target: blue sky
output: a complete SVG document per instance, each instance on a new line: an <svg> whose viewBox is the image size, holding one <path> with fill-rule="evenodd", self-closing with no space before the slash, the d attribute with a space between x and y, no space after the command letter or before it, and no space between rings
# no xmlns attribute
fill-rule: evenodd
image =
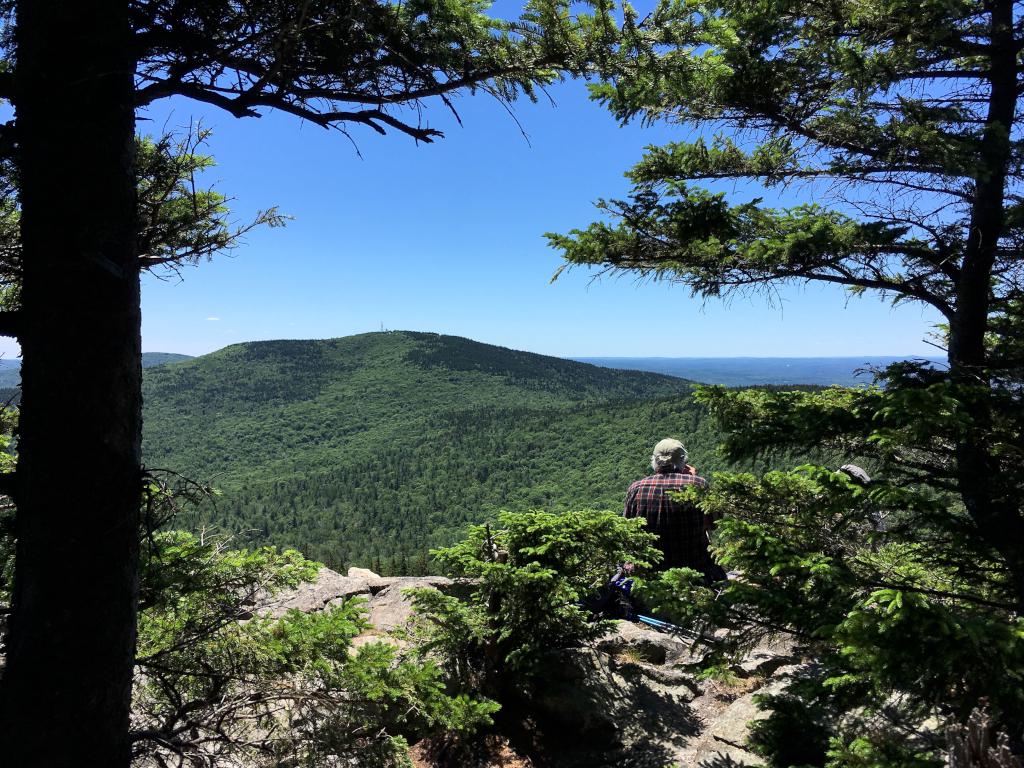
<svg viewBox="0 0 1024 768"><path fill-rule="evenodd" d="M923 342L937 316L914 305L894 309L872 297L850 300L837 287L786 288L773 306L763 298L703 302L678 285L639 283L630 278L594 279L594 273L579 268L549 283L561 260L547 245L542 233L585 226L597 215L591 203L598 197L622 195L629 189L622 173L639 158L644 146L688 135L685 127L619 127L608 113L588 100L583 83L568 82L549 89L553 102L518 102L514 112L528 138L500 104L485 95L457 99L461 128L440 104L429 105L424 119L448 135L433 145L418 145L399 133L383 137L356 125L351 132L360 152L344 137L279 114L244 120L184 100L160 103L140 116L139 132L154 133L198 119L215 130L209 148L219 164L206 177L233 200L233 217L242 222L260 208L275 205L295 218L285 228L252 232L239 250L167 280L143 278L144 350L202 354L239 341L286 338L328 338L388 328L431 331L466 336L484 342L560 356L735 356L932 355L937 351Z"/></svg>

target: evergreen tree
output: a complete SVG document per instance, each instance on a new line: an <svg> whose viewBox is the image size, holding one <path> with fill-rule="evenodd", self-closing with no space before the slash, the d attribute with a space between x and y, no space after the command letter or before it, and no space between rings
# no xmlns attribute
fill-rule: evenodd
<svg viewBox="0 0 1024 768"><path fill-rule="evenodd" d="M990 697L997 721L1021 722L1020 680L1024 674L1024 552L1021 323L1022 141L1018 106L1024 28L1014 2L747 2L665 2L641 23L631 16L609 78L592 90L621 119L666 120L719 128L714 137L651 148L629 174L636 185L629 199L600 202L610 219L550 239L571 264L590 264L683 283L700 296L721 296L791 282L826 282L931 306L944 317L939 339L948 347L948 370L907 363L887 370L878 389L793 393L705 391L704 400L734 434L727 446L734 457L787 447L831 449L834 465L765 476L719 476L704 509L726 515L716 545L724 564L745 573L716 599L678 573L666 579L663 604L688 622L732 626L731 642L741 643L766 630L785 630L814 645L824 664L808 686L773 704L777 716L760 733L762 746L777 764L786 764L783 713L803 729L818 723L824 735L816 760L846 765L905 765L933 761L942 742L922 726L930 714L963 721L981 696ZM816 202L771 208L760 198L735 200L704 185L722 180L750 182L769 189L795 185ZM866 486L833 469L858 456L874 477ZM888 532L877 530L880 515L888 515Z"/></svg>
<svg viewBox="0 0 1024 768"><path fill-rule="evenodd" d="M71 766L85 754L98 764L121 767L129 761L128 723L138 584L141 421L140 273L145 221L137 206L134 110L165 97L184 96L214 105L242 118L275 108L330 129L360 124L380 133L392 130L428 143L439 131L416 123L416 103L474 87L506 101L556 77L555 68L578 69L586 46L562 3L540 2L517 24L492 20L475 0L400 3L323 1L238 3L227 0L102 0L83 4L48 0L5 1L7 65L0 75L0 96L14 103L16 119L3 127L0 150L17 170L22 294L17 310L3 314L1 332L18 337L24 355L17 472L5 480L17 507L17 556L7 661L0 687L0 757L11 765ZM67 584L88 585L76 599L67 599Z"/></svg>
<svg viewBox="0 0 1024 768"><path fill-rule="evenodd" d="M488 723L496 705L466 697L446 696L438 666L399 652L391 643L368 643L353 649L351 639L369 627L361 597L309 614L293 610L274 616L255 607L277 592L315 578L318 565L291 551L233 549L224 537L199 538L176 530L155 534L144 546L139 633L131 738L135 760L145 764L205 766L214 761L320 764L341 759L357 760L360 766L408 766L406 743L432 733L467 732Z"/></svg>
<svg viewBox="0 0 1024 768"><path fill-rule="evenodd" d="M535 706L542 691L551 691L553 668L566 664L558 650L595 640L609 630L613 622L595 617L583 604L597 594L624 561L645 568L660 556L652 546L653 535L643 530L641 520L628 520L612 511L576 510L558 514L541 511L500 513L495 529L489 525L471 526L466 540L432 553L449 575L471 579L469 595L445 595L434 589L411 589L415 610L413 631L421 654L440 663L452 689L472 697L484 697L501 705L494 722L515 739L529 732L534 745L518 744L528 752L535 752L538 743L552 734ZM605 702L590 702L601 707Z"/></svg>

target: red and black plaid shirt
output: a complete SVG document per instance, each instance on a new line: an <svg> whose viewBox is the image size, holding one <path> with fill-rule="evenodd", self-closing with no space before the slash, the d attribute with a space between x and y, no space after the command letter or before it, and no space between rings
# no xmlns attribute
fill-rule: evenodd
<svg viewBox="0 0 1024 768"><path fill-rule="evenodd" d="M687 567L702 571L706 568L709 560L703 515L693 504L674 500L666 495L665 491L682 491L688 486L707 487L707 480L696 475L677 473L658 473L634 482L628 489L623 515L627 518L641 517L645 519L648 530L659 536L654 545L664 554L658 569Z"/></svg>

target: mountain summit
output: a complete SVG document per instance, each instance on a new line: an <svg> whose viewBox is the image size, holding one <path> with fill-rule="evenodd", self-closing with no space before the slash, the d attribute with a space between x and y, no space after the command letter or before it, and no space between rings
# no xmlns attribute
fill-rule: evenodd
<svg viewBox="0 0 1024 768"><path fill-rule="evenodd" d="M212 524L237 532L255 542L294 546L336 567L363 564L400 569L433 545L452 540L467 522L483 520L500 508L618 506L627 483L644 474L651 444L667 434L682 435L696 460L710 458L714 439L703 422L702 411L690 400L690 384L681 379L634 371L613 370L437 334L393 331L318 341L270 341L236 344L205 356L146 371L144 455L148 466L172 468L194 479L210 481L225 492L216 509L193 510L178 525Z"/></svg>

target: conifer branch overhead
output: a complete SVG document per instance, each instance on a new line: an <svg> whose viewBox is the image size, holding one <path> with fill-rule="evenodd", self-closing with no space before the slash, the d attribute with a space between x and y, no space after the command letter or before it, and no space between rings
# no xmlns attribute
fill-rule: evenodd
<svg viewBox="0 0 1024 768"><path fill-rule="evenodd" d="M611 219L550 239L570 263L633 270L684 283L703 296L793 279L842 283L928 304L950 319L962 310L963 265L973 265L980 247L996 273L1012 270L1021 237L1016 217L992 217L1024 184L1024 136L1014 120L1014 90L1024 82L1015 60L1024 36L1012 22L1012 3L965 2L951 8L915 3L775 7L770 10L727 0L695 3L664 2L644 21L628 18L610 76L591 90L620 120L667 121L715 128L716 136L650 148L629 174L635 185L631 198L598 205ZM805 207L769 210L754 202L731 203L694 185L719 180L754 182L769 189L797 184L826 208L811 216ZM984 301L1000 302L998 285Z"/></svg>
<svg viewBox="0 0 1024 768"><path fill-rule="evenodd" d="M284 111L326 128L361 123L381 134L391 128L426 143L442 135L405 111L424 100L467 89L479 89L507 103L522 93L534 99L535 89L556 80L562 72L581 75L588 67L585 40L563 1L543 0L530 5L522 19L514 22L500 21L484 14L480 2L425 0L397 4L376 1L300 0L278 4L258 3L258 10L222 0L214 3L152 1L134 4L135 40L139 62L136 97L140 106L173 95L182 95L220 107L236 117L256 117L269 108Z"/></svg>

